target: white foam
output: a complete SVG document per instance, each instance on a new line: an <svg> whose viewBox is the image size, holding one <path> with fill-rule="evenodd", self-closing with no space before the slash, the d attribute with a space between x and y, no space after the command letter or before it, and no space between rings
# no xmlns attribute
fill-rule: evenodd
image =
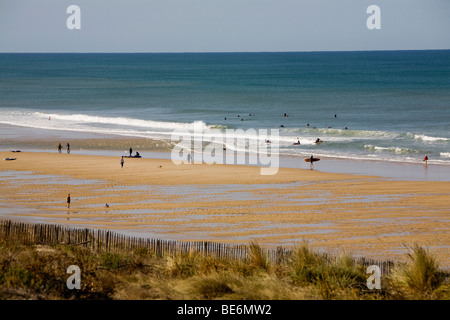
<svg viewBox="0 0 450 320"><path fill-rule="evenodd" d="M437 137L433 137L421 134L414 134L408 133L408 136L415 138L413 139L418 139L424 141L430 142L441 141L450 141L450 139L449 138Z"/></svg>
<svg viewBox="0 0 450 320"><path fill-rule="evenodd" d="M378 139L382 138L391 139L398 137L399 135L398 133L385 131L367 130L353 130L347 129L325 128L290 128L283 131L290 134L295 133L298 135L315 136L325 136L329 139L336 139L340 138L349 139L353 138L358 139L371 139L375 138Z"/></svg>
<svg viewBox="0 0 450 320"><path fill-rule="evenodd" d="M394 147L383 147L371 145L369 144L370 145L365 145L364 148L371 150L378 151L382 151L393 152L399 154L411 153L415 153L419 152L408 148Z"/></svg>
<svg viewBox="0 0 450 320"><path fill-rule="evenodd" d="M143 128L155 128L171 130L182 129L192 129L194 124L193 123L164 122L160 121L144 120L131 118L121 117L108 117L94 116L82 114L55 114L38 112L34 112L34 115L42 119L49 119L49 117L53 120L59 120L66 121L70 123L85 124L99 123L104 124L124 126L138 127ZM201 123L204 128L208 128L205 123L201 122Z"/></svg>

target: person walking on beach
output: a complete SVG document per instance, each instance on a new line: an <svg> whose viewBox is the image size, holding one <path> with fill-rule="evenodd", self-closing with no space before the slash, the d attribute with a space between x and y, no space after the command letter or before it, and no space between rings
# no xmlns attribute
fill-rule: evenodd
<svg viewBox="0 0 450 320"><path fill-rule="evenodd" d="M132 153L132 148L129 149L130 157L131 159Z"/></svg>
<svg viewBox="0 0 450 320"><path fill-rule="evenodd" d="M313 161L313 157L311 154L310 161L310 169L313 170L314 166Z"/></svg>
<svg viewBox="0 0 450 320"><path fill-rule="evenodd" d="M67 196L67 208L70 208L70 203L71 201L70 192Z"/></svg>
<svg viewBox="0 0 450 320"><path fill-rule="evenodd" d="M62 150L62 146L60 142L58 145L58 151L60 154Z"/></svg>
<svg viewBox="0 0 450 320"><path fill-rule="evenodd" d="M191 155L192 154L188 153L187 158L189 165L191 162Z"/></svg>
<svg viewBox="0 0 450 320"><path fill-rule="evenodd" d="M67 148L67 154L70 154L70 144L68 143L66 144Z"/></svg>
<svg viewBox="0 0 450 320"><path fill-rule="evenodd" d="M121 166L123 169L124 162L124 158L122 155L121 160Z"/></svg>

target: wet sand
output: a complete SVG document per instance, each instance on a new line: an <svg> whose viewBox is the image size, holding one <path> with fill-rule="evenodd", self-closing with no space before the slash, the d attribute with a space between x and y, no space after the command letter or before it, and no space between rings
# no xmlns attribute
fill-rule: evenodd
<svg viewBox="0 0 450 320"><path fill-rule="evenodd" d="M0 165L0 218L33 222L57 223L92 228L105 228L138 236L192 241L199 240L247 244L253 240L266 247L288 247L307 239L313 247L335 253L344 251L377 259L404 259L405 246L415 243L427 247L437 258L442 267L450 268L450 208L450 181L416 181L394 180L371 176L340 174L293 168L280 168L277 175L260 175L259 167L232 165L183 164L178 166L166 159L125 159L125 166L120 168L120 157L28 152L14 153L2 151ZM65 201L67 193L71 193L72 199L71 208L67 210ZM3 157L18 157L13 161L4 161Z"/></svg>

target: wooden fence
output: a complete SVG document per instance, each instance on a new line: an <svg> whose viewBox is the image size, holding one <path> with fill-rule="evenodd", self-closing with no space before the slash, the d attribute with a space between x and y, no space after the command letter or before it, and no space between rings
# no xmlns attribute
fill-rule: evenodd
<svg viewBox="0 0 450 320"><path fill-rule="evenodd" d="M251 254L251 246L243 245L234 245L203 241L205 242L193 242L155 239L127 236L114 232L106 230L97 230L85 228L75 228L52 224L38 224L15 222L8 220L4 220L0 222L0 236L26 244L43 244L47 245L58 244L68 244L84 246L98 252L113 252L132 251L140 248L144 248L153 252L158 256L170 256L195 252L233 261L249 259ZM260 249L270 263L275 264L279 264L287 259L290 255L292 251L281 247L274 249ZM382 261L364 258L355 258L354 262L359 265L366 267L370 265L376 265L380 267L382 274L388 274L394 265L392 261ZM324 254L328 261L332 261L337 258L330 255Z"/></svg>

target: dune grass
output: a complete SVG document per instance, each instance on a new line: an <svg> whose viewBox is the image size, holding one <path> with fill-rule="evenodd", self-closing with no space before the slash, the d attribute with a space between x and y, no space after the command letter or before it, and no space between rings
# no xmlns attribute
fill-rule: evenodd
<svg viewBox="0 0 450 320"><path fill-rule="evenodd" d="M335 257L330 257L321 253L311 250L305 241L295 247L287 264L287 274L292 280L294 285L303 286L309 286L324 299L357 299L365 295L367 289L366 284L367 276L363 267L355 264L351 256L347 254Z"/></svg>
<svg viewBox="0 0 450 320"><path fill-rule="evenodd" d="M236 261L221 259L212 255L207 256L194 251L173 256L158 257L155 253L145 248L140 248L133 251L101 252L95 252L81 246L61 245L25 245L10 239L0 239L0 299L161 299L165 300L174 299L198 300L221 299L238 300L242 299L261 300L341 299L450 299L448 275L442 272L429 252L418 246L414 246L407 256L408 262L397 266L389 276L383 276L383 290L368 290L366 283L368 276L362 266L355 264L354 260L349 254L333 257L322 254L311 249L306 242L300 243L293 249L289 258L277 264L271 263L257 242L249 244L249 255L247 259ZM81 289L68 290L66 283L69 276L66 272L69 265L78 265L81 270Z"/></svg>
<svg viewBox="0 0 450 320"><path fill-rule="evenodd" d="M441 271L435 259L426 249L416 244L408 247L407 262L399 265L390 276L388 279L392 291L392 295L399 299L414 299L418 300L431 299L449 299L450 295L450 283L447 274Z"/></svg>

